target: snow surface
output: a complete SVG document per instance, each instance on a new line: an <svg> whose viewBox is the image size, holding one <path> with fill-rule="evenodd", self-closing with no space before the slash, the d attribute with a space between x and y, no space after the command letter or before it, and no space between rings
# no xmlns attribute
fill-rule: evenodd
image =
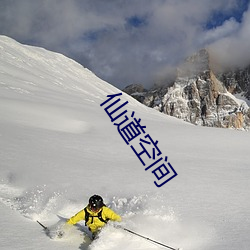
<svg viewBox="0 0 250 250"><path fill-rule="evenodd" d="M39 48L22 45L7 37L0 36L0 202L1 222L0 249L46 249L135 250L164 249L162 247L110 225L103 229L98 239L92 243L84 233L86 229L83 222L66 230L65 237L50 239L36 222L37 219L53 229L56 225L64 223L57 215L68 218L83 208L87 204L89 196L96 193L102 195L107 205L123 217L122 226L167 245L185 250L237 250L250 250L250 181L249 150L250 136L248 132L194 126L163 114L142 105L124 93L120 98L130 103L126 106L129 112L134 111L152 138L159 141L158 146L167 157L179 175L160 188L154 185L155 177L150 171L146 171L129 146L126 145L100 104L107 99L107 95L122 92L100 79L87 69L62 55Z"/></svg>

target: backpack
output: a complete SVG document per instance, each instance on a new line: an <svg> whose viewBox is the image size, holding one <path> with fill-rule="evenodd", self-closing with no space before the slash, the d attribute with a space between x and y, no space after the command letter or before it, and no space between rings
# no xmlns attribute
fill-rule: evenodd
<svg viewBox="0 0 250 250"><path fill-rule="evenodd" d="M88 222L90 218L92 218L91 225L93 222L93 218L96 217L101 221L105 223L106 223L110 220L109 219L105 220L103 219L102 214L102 210L98 212L100 213L96 214L98 215L96 216L89 215L91 214L87 211L87 207L84 208L85 214L85 226L87 226L87 222Z"/></svg>

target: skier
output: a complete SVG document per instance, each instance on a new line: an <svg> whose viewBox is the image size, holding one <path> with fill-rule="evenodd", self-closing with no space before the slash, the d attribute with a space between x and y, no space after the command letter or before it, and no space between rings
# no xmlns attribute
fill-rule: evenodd
<svg viewBox="0 0 250 250"><path fill-rule="evenodd" d="M94 239L97 235L102 227L106 226L105 225L109 220L121 222L121 217L109 208L105 206L105 205L101 196L97 195L94 195L89 198L89 203L86 207L70 218L67 222L67 224L71 225L75 224L81 220L85 220L85 224L89 229L92 233L92 238Z"/></svg>

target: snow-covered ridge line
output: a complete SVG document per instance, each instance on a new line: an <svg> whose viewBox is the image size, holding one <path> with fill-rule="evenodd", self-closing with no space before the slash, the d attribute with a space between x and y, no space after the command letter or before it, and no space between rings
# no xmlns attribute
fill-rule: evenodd
<svg viewBox="0 0 250 250"><path fill-rule="evenodd" d="M0 68L2 75L0 80L0 84L5 85L4 87L12 89L12 90L20 93L33 94L34 86L39 87L42 83L42 88L44 89L48 88L50 92L53 88L50 86L55 84L57 91L61 91L69 90L81 94L85 94L99 100L101 102L101 96L115 93L119 90L110 84L97 77L94 73L73 60L59 53L52 52L40 47L36 47L27 45L23 45L8 37L0 35L0 59L3 64L0 64ZM5 74L12 74L13 70L15 70L15 77L20 77L21 79L26 72L25 78L19 86L15 86L12 81L13 86L8 86L11 84L5 81ZM127 95L127 97L133 105L140 106L134 99ZM91 83L94 77L96 80L95 84ZM43 70L45 68L47 72Z"/></svg>

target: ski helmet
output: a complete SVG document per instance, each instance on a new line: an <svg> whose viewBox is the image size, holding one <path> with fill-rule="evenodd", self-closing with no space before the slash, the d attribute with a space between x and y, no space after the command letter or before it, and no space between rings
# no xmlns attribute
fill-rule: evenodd
<svg viewBox="0 0 250 250"><path fill-rule="evenodd" d="M91 196L89 200L89 204L90 208L94 210L98 210L103 207L104 204L103 201L102 197L98 195L95 195Z"/></svg>

